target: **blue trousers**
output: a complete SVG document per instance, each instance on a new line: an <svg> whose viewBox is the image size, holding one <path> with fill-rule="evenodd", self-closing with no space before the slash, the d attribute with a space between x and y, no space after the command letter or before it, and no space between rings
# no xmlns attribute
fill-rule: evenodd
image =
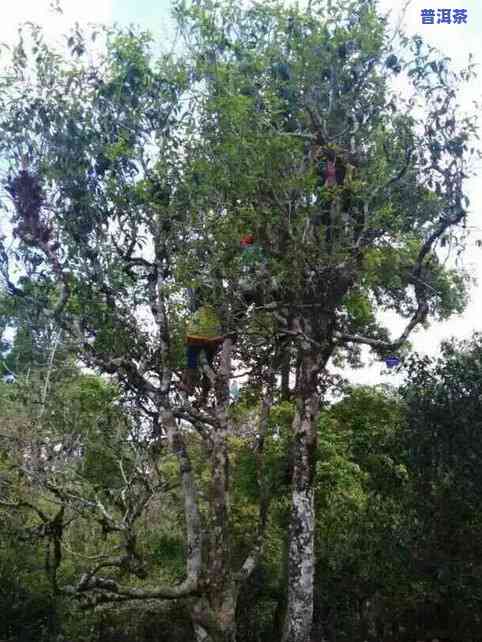
<svg viewBox="0 0 482 642"><path fill-rule="evenodd" d="M199 345L188 345L186 350L187 362L187 367L190 369L197 369L199 364L199 356L202 350L205 352L206 358L209 366L212 367L217 348L215 348Z"/></svg>

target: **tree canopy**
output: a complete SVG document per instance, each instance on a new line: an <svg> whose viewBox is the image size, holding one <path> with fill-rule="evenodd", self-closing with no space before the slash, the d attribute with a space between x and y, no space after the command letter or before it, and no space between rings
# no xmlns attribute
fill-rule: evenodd
<svg viewBox="0 0 482 642"><path fill-rule="evenodd" d="M2 321L17 326L16 343L5 364L23 376L39 347L39 411L33 413L32 452L19 451L21 473L53 507L49 513L28 501L49 536L48 573L55 591L90 604L185 599L197 640L235 642L237 599L260 565L273 511L282 509L269 463L276 449L271 433L280 411L288 430L286 457L291 506L285 506L284 555L286 602L280 606L278 640L306 642L312 628L317 574L328 576L326 554L315 542L318 520L331 513L330 498L317 476L346 475L352 504L344 528L350 530L350 515L372 527L374 506L381 506L376 528L395 528L392 505L402 520L396 485L405 473L385 452L374 461L363 458L355 443L334 448L344 464L333 472L331 442L344 420L358 425L347 404L319 423L334 381L329 364L359 363L361 344L369 345L380 357L407 352L410 333L418 326L463 310L468 276L442 261L437 249L448 243L462 249L468 202L464 186L477 154L475 116L462 114L456 100L461 87L473 79L473 64L456 74L447 59L421 41L391 29L372 1L311 2L305 11L276 1L244 7L231 0L173 4L182 47L153 57L151 36L133 29L101 28L86 33L74 28L62 52L47 45L40 27L26 25L8 60L8 73L0 79L0 154L6 171L4 207L13 235L1 237ZM110 546L97 548L81 573L62 577L62 538L76 520L92 520L94 540L103 535ZM198 306L209 306L222 336L218 354L184 350L188 320ZM369 429L372 412L389 443L394 423L385 429L384 399L354 397L355 411L363 415L356 439L375 439ZM173 547L166 573L157 572L156 545L142 528L163 510L175 516L175 537L159 528L153 538ZM405 319L405 330L394 338L379 314L391 309ZM386 549L378 566L403 575L400 564L391 567ZM347 459L349 451L370 478L368 484ZM187 378L194 360L202 378ZM241 535L237 520L245 519L251 528ZM397 92L394 82L402 76L407 89ZM23 500L6 501L10 508L25 508ZM56 373L55 355L69 374ZM376 589L371 576L359 591ZM238 397L233 395L232 381L239 378ZM359 557L360 574L370 565ZM102 377L78 373L80 366ZM382 539L376 535L368 559ZM317 446L320 424L325 441ZM388 497L377 498L380 484Z"/></svg>

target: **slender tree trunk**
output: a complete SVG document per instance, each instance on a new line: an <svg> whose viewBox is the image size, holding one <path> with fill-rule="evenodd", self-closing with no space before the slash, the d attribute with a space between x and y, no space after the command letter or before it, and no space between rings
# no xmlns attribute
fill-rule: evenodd
<svg viewBox="0 0 482 642"><path fill-rule="evenodd" d="M283 542L282 559L282 569L280 583L280 595L275 610L273 618L273 622L271 642L279 642L282 637L283 629L286 615L287 603L287 593L286 593L288 582L288 560L289 550L288 552L289 543L287 539Z"/></svg>
<svg viewBox="0 0 482 642"><path fill-rule="evenodd" d="M293 474L291 520L290 525L288 602L282 642L309 642L313 618L314 558L314 534L315 524L314 501L314 479L317 423L319 411L319 400L316 391L315 378L317 371L316 359L306 352L301 361L295 415L293 423L294 441L293 447L294 463Z"/></svg>
<svg viewBox="0 0 482 642"><path fill-rule="evenodd" d="M290 388L289 384L290 372L290 355L286 350L283 356L283 361L281 367L281 397L282 401L287 401L290 397Z"/></svg>
<svg viewBox="0 0 482 642"><path fill-rule="evenodd" d="M201 624L200 624L195 623L194 626L195 642L209 642L212 640L206 630Z"/></svg>
<svg viewBox="0 0 482 642"><path fill-rule="evenodd" d="M396 619L396 620L392 622L392 639L396 642L400 641L400 625L398 619Z"/></svg>
<svg viewBox="0 0 482 642"><path fill-rule="evenodd" d="M212 605L207 597L202 597L194 603L191 612L195 635L196 642L236 642L236 625L235 616L237 597L236 592L233 585L232 591L227 590L224 596L217 596Z"/></svg>
<svg viewBox="0 0 482 642"><path fill-rule="evenodd" d="M359 613L359 638L360 642L363 642L368 639L369 635L369 630L370 628L367 613L365 606L365 599L361 599L358 603Z"/></svg>

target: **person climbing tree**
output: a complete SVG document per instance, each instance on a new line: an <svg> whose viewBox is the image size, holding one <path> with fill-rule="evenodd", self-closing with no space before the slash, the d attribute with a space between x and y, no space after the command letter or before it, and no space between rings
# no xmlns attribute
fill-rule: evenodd
<svg viewBox="0 0 482 642"><path fill-rule="evenodd" d="M332 249L333 242L341 237L347 227L353 212L352 184L356 161L348 151L338 146L333 146L325 148L319 148L314 158L319 162L317 171L323 191L319 199L321 212L312 216L304 235L305 241L310 235L319 240L319 229L322 224L325 229L325 241L328 248Z"/></svg>
<svg viewBox="0 0 482 642"><path fill-rule="evenodd" d="M333 159L328 159L325 166L324 171L324 186L329 187L336 186L338 183L336 175L336 170L337 170L335 157L331 158Z"/></svg>
<svg viewBox="0 0 482 642"><path fill-rule="evenodd" d="M215 355L220 345L223 341L224 337L221 333L221 324L215 309L209 305L202 305L193 313L187 325L186 332L186 351L187 367L185 372L184 383L186 391L190 394L194 393L194 388L197 382L199 373L199 361L201 353L204 352L209 367L212 367ZM205 376L202 381L203 387L203 397L207 396L209 389L209 381Z"/></svg>
<svg viewBox="0 0 482 642"><path fill-rule="evenodd" d="M239 283L243 298L243 302L248 306L254 303L262 305L262 289L261 278L266 260L265 256L261 247L256 243L255 238L252 234L247 234L240 239L241 250L242 250L240 259L241 263L241 277Z"/></svg>

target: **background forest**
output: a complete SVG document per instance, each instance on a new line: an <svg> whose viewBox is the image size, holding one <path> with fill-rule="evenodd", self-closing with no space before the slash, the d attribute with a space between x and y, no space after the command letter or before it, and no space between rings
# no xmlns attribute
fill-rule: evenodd
<svg viewBox="0 0 482 642"><path fill-rule="evenodd" d="M481 640L480 605L482 588L480 494L480 407L482 340L477 336L470 345L446 345L440 360L412 360L409 365L412 384L399 388L344 388L344 397L323 411L318 427L319 441L316 457L316 502L317 506L314 640L410 640L414 639ZM19 374L15 385L4 383L0 386L2 405L2 545L0 549L2 640L75 640L98 641L194 640L188 609L181 602L108 605L94 609L58 595L49 581L58 533L54 525L63 504L52 501L23 469L26 450L31 449L39 429L38 408L44 408L45 438L64 445L57 476L75 476L96 493L120 492L127 487L122 472L128 469L132 485L139 462L151 462L144 474L153 491L151 509L139 519L137 546L145 565L166 582L183 579L185 551L181 493L173 457L138 438L136 414L120 408L120 389L96 376L83 374L58 351L49 374L49 336L34 336L27 330L20 332L7 362ZM240 640L279 640L278 621L286 598L284 574L290 485L289 456L291 405L285 401L274 408L267 439L266 465L272 504L263 557L240 600L237 613ZM233 481L232 516L235 556L240 560L249 545L259 499L253 453L255 436L250 428L253 401L237 402L238 431L229 439ZM101 520L94 521L79 508L69 516L76 527L66 531L63 541L62 582L73 581L100 552L112 549L111 537ZM207 493L209 474L194 433L188 440L199 479ZM50 379L47 405L41 405L47 375ZM116 576L123 578L129 570L120 568ZM7 511L8 504L18 506L16 511ZM162 501L155 496L162 487Z"/></svg>
<svg viewBox="0 0 482 642"><path fill-rule="evenodd" d="M473 64L456 73L441 53L391 27L373 1L310 2L303 10L272 1L241 6L232 0L173 3L178 37L157 57L149 33L115 27L73 28L62 49L49 46L37 25L23 25L15 48L5 49L6 73L0 77L0 154L3 172L2 233L0 240L0 364L0 640L7 642L116 641L268 642L482 640L482 556L480 399L482 376L482 337L444 343L440 356L429 358L412 353L409 339L415 329L464 310L470 279L454 258L464 251L469 203L464 187L478 157L476 115L463 113L457 100L465 84L474 80ZM354 387L343 376L344 367L363 367L362 349L395 368L402 385ZM388 311L406 324L398 337L386 324Z"/></svg>

